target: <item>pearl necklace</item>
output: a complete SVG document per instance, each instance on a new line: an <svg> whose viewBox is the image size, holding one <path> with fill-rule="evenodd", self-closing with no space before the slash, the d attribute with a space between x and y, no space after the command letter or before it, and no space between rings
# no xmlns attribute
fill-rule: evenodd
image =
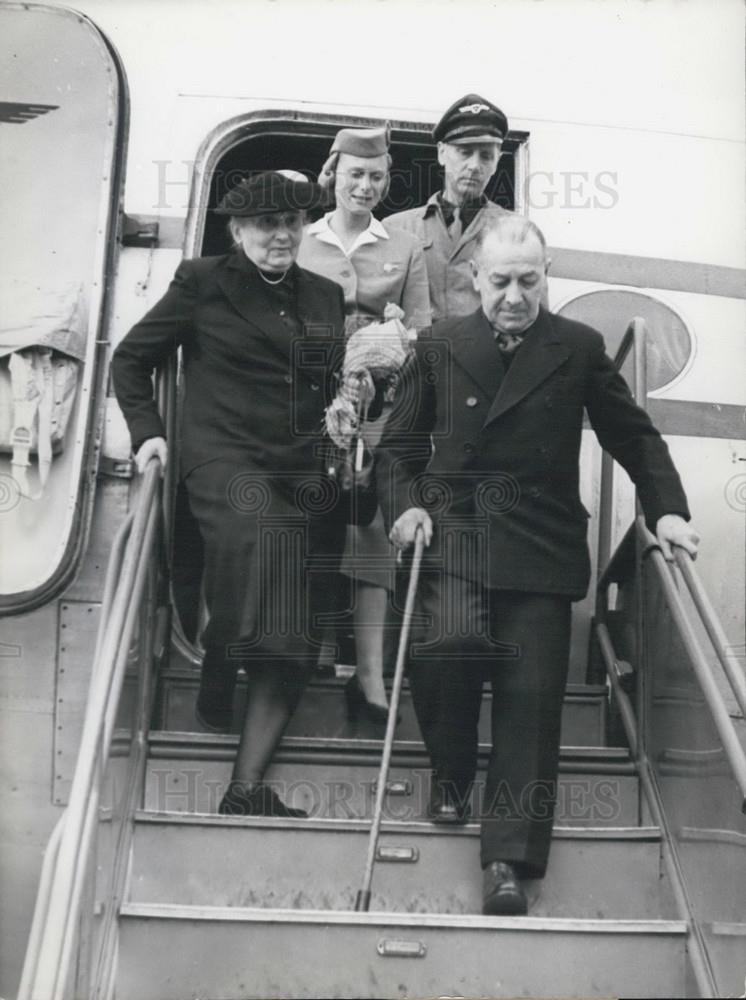
<svg viewBox="0 0 746 1000"><path fill-rule="evenodd" d="M257 268L258 273L264 282L271 286L277 285L283 281L289 272L290 268L286 269L280 276L280 277L274 280L267 278L260 268Z"/></svg>

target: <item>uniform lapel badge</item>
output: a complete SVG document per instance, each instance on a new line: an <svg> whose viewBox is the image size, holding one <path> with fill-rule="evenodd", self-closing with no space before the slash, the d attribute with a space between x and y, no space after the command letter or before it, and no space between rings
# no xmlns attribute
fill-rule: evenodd
<svg viewBox="0 0 746 1000"><path fill-rule="evenodd" d="M399 264L394 262L383 262L383 269L384 273L390 273L399 269Z"/></svg>

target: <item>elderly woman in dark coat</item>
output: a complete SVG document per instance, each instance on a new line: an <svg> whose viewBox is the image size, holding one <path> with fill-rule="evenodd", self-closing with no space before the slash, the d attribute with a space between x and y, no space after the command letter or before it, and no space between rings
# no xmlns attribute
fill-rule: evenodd
<svg viewBox="0 0 746 1000"><path fill-rule="evenodd" d="M219 808L225 814L299 816L261 779L301 695L320 648L319 614L324 612L345 533L345 517L337 486L324 461L324 411L336 389L335 375L343 355L344 302L340 286L295 264L304 224L304 210L322 203L321 188L290 172L266 172L241 183L226 196L217 211L229 217L235 250L224 256L182 261L166 294L119 344L113 359L114 389L129 426L139 470L155 455L167 461L164 428L152 397L152 369L181 346L185 383L180 470L205 546L204 592L210 620L202 638L206 650L198 708L208 724L224 725L237 665L244 664L248 679L248 705L232 780Z"/></svg>

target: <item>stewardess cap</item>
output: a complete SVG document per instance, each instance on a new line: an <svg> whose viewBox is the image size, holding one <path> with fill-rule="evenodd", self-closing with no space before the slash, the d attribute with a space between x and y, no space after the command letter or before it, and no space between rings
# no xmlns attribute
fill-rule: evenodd
<svg viewBox="0 0 746 1000"><path fill-rule="evenodd" d="M329 154L344 153L361 157L375 157L389 152L391 126L387 123L383 127L362 129L346 128L341 129L336 135Z"/></svg>

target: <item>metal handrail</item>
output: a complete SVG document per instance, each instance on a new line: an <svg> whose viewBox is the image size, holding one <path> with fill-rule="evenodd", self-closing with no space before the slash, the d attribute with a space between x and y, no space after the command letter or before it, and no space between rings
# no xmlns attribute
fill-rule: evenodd
<svg viewBox="0 0 746 1000"><path fill-rule="evenodd" d="M645 320L635 316L629 323L613 360L615 370L620 371L630 352L633 351L633 381L632 390L633 396L638 405L645 407L647 392L647 373L646 356L647 326ZM599 576L610 561L614 486L613 481L614 459L604 450L602 457L599 496L599 523L597 564Z"/></svg>
<svg viewBox="0 0 746 1000"><path fill-rule="evenodd" d="M44 864L34 917L31 947L27 950L18 1000L62 1000L66 985L91 844L100 788L109 754L116 710L120 695L129 648L146 582L146 576L159 522L160 462L153 458L145 471L135 512L118 531L108 569L94 665L78 757L67 808L58 834L52 838Z"/></svg>
<svg viewBox="0 0 746 1000"><path fill-rule="evenodd" d="M643 517L638 516L618 547L599 582L599 599L613 582L623 582L622 568L629 565L626 550L635 540L640 545L641 559L650 559L661 582L663 592L694 669L741 793L741 809L746 813L746 758L705 655L700 647L673 577L673 571L664 558L656 539L647 528ZM597 637L611 687L615 695L632 756L636 759L639 778L653 821L663 832L668 830L666 818L659 803L644 743L639 737L635 714L630 698L622 686L618 670L619 663L608 627L602 616L596 625ZM701 930L691 915L691 906L677 857L670 849L664 849L663 857L678 911L690 921L692 934L689 947L689 958L700 995L704 997L718 996ZM708 633L717 637L722 636L722 628L704 593L688 553L674 546L674 557L684 576L693 580L692 589L699 589L702 600L699 610Z"/></svg>
<svg viewBox="0 0 746 1000"><path fill-rule="evenodd" d="M614 459L604 451L600 489L599 568L597 582L597 635L612 687L616 695L633 754L639 754L640 746L631 703L621 685L610 635L605 619L606 605L605 595L636 534L642 546L644 558L650 557L658 569L665 569L663 585L673 613L719 733L742 795L742 811L746 812L746 757L728 714L727 708L674 583L655 536L647 528L643 518L638 516L612 555L610 549ZM692 557L681 547L673 546L675 561L722 667L741 712L746 717L746 684L736 659L730 651L723 628L694 567ZM614 359L614 365L619 371L632 350L634 370L633 394L638 405L644 406L647 394L646 348L647 328L644 320L637 316L629 323Z"/></svg>
<svg viewBox="0 0 746 1000"><path fill-rule="evenodd" d="M730 718L724 699L715 679L709 662L700 644L676 585L673 569L669 567L656 541L640 517L638 521L638 532L647 547L644 557L649 559L655 567L674 621L690 660L741 794L741 811L746 813L746 755ZM678 559L691 558L682 549ZM717 622L715 612L710 608L713 623Z"/></svg>
<svg viewBox="0 0 746 1000"><path fill-rule="evenodd" d="M696 570L692 559L686 551L675 547L674 552L675 561L695 605L728 681L742 715L746 718L746 681L737 659L730 650L724 630L717 614L713 607Z"/></svg>
<svg viewBox="0 0 746 1000"><path fill-rule="evenodd" d="M30 978L39 962L38 954L43 935L43 927L46 921L52 881L58 856L60 842L67 814L66 809L57 821L46 847L44 853L31 930L28 941L18 999L23 1000L30 995L31 983ZM102 600L101 624L108 618L126 543L129 538L135 513L131 511L120 526L115 535L107 567ZM93 665L95 671L99 662L99 652L103 630L100 624L98 633Z"/></svg>
<svg viewBox="0 0 746 1000"><path fill-rule="evenodd" d="M746 757L707 659L701 648L675 583L673 567L669 567L654 536L647 528L636 500L636 518L615 550L611 552L614 459L604 451L601 470L596 602L596 634L611 688L615 696L632 755L635 759L644 795L654 821L664 832L666 845L670 837L643 739L639 736L634 706L622 683L622 662L617 657L607 622L609 586L628 577L630 546L634 549L632 572L636 574L643 560L649 559L657 574L676 626L689 656L740 791L742 811L746 812ZM703 625L708 634L742 711L746 702L743 679L728 646L723 629L698 577L689 554L679 546L673 546L674 560L686 584ZM713 997L718 995L701 930L692 915L691 905L676 853L666 846L663 857L678 910L691 925L689 959L700 996ZM634 351L634 378L633 393L637 404L645 408L647 393L646 342L647 331L644 321L635 318L627 328L614 361L619 371L630 351ZM638 603L643 600L638 588ZM637 649L641 653L640 634Z"/></svg>
<svg viewBox="0 0 746 1000"><path fill-rule="evenodd" d="M657 571L667 603L680 636L689 657L742 797L741 810L746 814L746 755L730 718L724 699L715 679L707 657L700 644L676 585L673 568L669 567L655 538L644 523L644 518L638 516L635 523L636 532L643 547L642 559L649 559ZM743 681L728 650L721 624L705 593L688 552L674 545L675 560L693 596L697 594L695 605L705 628L721 661L731 659L729 665L734 676L733 691L737 698L742 694ZM600 642L602 654L615 692L619 686L615 668L616 659L607 626L602 621ZM632 715L632 731L627 733L635 749L640 745ZM624 723L631 709L626 692L619 690L628 711L622 711ZM602 577L603 585L607 587L612 582L611 573ZM715 639L721 644L719 651Z"/></svg>

